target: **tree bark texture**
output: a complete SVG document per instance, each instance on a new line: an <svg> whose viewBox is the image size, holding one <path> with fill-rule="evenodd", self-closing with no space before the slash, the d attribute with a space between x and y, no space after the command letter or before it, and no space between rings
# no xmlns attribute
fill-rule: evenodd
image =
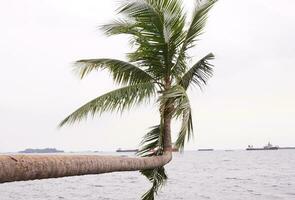
<svg viewBox="0 0 295 200"><path fill-rule="evenodd" d="M135 171L147 169L153 169L166 164L172 159L172 153L169 151L160 156L141 158L137 158L114 156L77 155L0 155L0 183L16 181L20 181L61 177L83 175L96 174L123 171Z"/></svg>

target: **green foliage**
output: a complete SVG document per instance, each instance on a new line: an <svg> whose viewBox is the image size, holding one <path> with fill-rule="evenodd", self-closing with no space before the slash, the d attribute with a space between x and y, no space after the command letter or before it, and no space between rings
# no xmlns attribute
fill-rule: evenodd
<svg viewBox="0 0 295 200"><path fill-rule="evenodd" d="M96 114L101 114L107 111L119 111L121 112L127 109L129 109L133 106L138 104L144 102L144 100L149 100L149 98L155 95L155 84L147 82L149 83L144 83L133 85L127 86L110 92L96 98L87 103L79 108L62 121L59 125L60 127L66 125L64 124L69 124L73 123L77 121L81 121L83 118L87 118L89 114L93 116Z"/></svg>
<svg viewBox="0 0 295 200"><path fill-rule="evenodd" d="M176 76L176 78L178 74L182 75L185 71L187 67L187 63L186 61L188 56L187 54L187 50L193 47L194 47L195 43L200 35L202 34L206 23L208 13L213 6L217 1L218 0L206 0L202 1L197 1L197 5L195 7L191 22L190 23L189 27L185 32L185 38L183 42L182 41L182 46L179 52L177 60L172 70Z"/></svg>
<svg viewBox="0 0 295 200"><path fill-rule="evenodd" d="M164 109L164 106L168 104L167 103L174 106L173 115L177 118L181 118L182 123L180 131L178 135L178 137L175 143L175 147L181 149L179 150L183 150L186 139L189 141L191 137L192 139L193 133L193 129L192 116L190 102L187 94L185 89L180 85L175 85L170 89L164 92L162 96L160 98L160 105L161 109Z"/></svg>
<svg viewBox="0 0 295 200"><path fill-rule="evenodd" d="M75 69L81 78L83 78L89 73L94 70L102 69L106 69L110 71L110 72L113 76L113 80L119 84L130 85L146 82L152 81L153 80L152 76L140 68L130 63L119 60L111 59L90 59L86 60L80 60L76 62Z"/></svg>
<svg viewBox="0 0 295 200"><path fill-rule="evenodd" d="M144 137L141 143L141 147L138 152L137 155L144 157L151 156L156 156L163 155L163 132L162 125L158 125L151 128L150 132L147 133ZM143 175L147 177L150 182L152 183L152 187L142 196L142 200L154 200L154 195L157 194L158 190L164 185L168 177L167 176L165 172L164 166L161 167L153 169L143 170L140 171Z"/></svg>
<svg viewBox="0 0 295 200"><path fill-rule="evenodd" d="M151 183L152 183L152 187L142 196L142 200L154 200L155 198L155 194L157 194L158 190L163 186L168 178L165 171L164 167L159 167L159 168L148 170L142 170L141 173L148 178Z"/></svg>
<svg viewBox="0 0 295 200"><path fill-rule="evenodd" d="M152 156L163 155L163 138L165 130L163 130L163 114L166 108L171 109L173 118L181 120L181 125L175 145L182 151L186 141L189 141L193 136L193 131L192 110L186 90L192 85L196 85L200 87L204 86L212 75L213 71L213 67L210 61L215 58L211 52L189 68L188 62L189 58L188 50L195 46L197 41L204 30L209 11L217 1L215 0L207 0L197 1L191 20L187 20L187 16L184 13L181 0L125 0L118 10L119 18L101 27L107 36L126 34L130 37L130 42L133 47L133 52L127 54L128 62L109 58L93 59L80 60L76 62L75 69L81 79L94 70L108 70L111 74L115 82L123 87L100 96L80 107L61 122L60 126L80 121L90 116L100 115L105 112L112 111L122 112L131 108L141 103L148 103L150 99L157 98L159 103L161 119L160 125L154 127L144 136L138 155L145 157ZM141 171L152 183L152 188L143 196L143 200L149 200L154 199L154 195L165 182L167 177L163 166L155 169Z"/></svg>
<svg viewBox="0 0 295 200"><path fill-rule="evenodd" d="M209 61L214 59L214 55L211 53L207 55L195 64L182 76L178 84L182 86L185 90L192 84L194 84L198 85L201 89L202 85L206 85L207 82L209 78L213 75L213 71L212 67L213 67L209 62Z"/></svg>
<svg viewBox="0 0 295 200"><path fill-rule="evenodd" d="M138 150L137 155L144 157L158 155L162 155L163 151L163 134L162 125L158 125L150 128L152 129L144 136L142 141L140 145L141 145L140 149Z"/></svg>

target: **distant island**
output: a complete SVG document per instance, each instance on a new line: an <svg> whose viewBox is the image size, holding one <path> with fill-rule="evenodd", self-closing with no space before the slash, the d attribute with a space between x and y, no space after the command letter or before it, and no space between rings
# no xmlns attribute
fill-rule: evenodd
<svg viewBox="0 0 295 200"><path fill-rule="evenodd" d="M56 148L49 148L39 149L35 149L28 148L28 149L23 150L25 151L20 151L17 153L64 153L64 151L55 149Z"/></svg>

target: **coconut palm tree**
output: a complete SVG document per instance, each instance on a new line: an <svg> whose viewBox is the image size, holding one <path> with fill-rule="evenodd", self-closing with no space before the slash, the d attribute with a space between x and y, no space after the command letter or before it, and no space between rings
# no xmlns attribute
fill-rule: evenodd
<svg viewBox="0 0 295 200"><path fill-rule="evenodd" d="M132 45L135 50L127 55L128 61L106 58L80 60L76 62L75 69L81 79L96 70L108 70L117 84L121 87L98 97L80 107L61 122L60 126L75 123L90 116L100 115L105 112L122 112L142 103L148 103L152 100L156 101L159 108L160 121L144 136L138 154L142 158L126 158L90 156L82 156L41 158L43 172L39 177L35 173L33 177L26 174L23 179L42 178L121 171L139 170L152 182L152 188L142 196L143 200L154 199L154 195L167 178L164 167L172 158L171 127L171 120L175 118L181 120L181 126L174 146L182 150L186 141L191 140L193 132L192 110L187 92L188 87L195 85L202 87L212 75L212 65L208 62L215 57L211 52L194 64L190 66L188 51L195 45L198 38L203 32L208 13L216 1L212 0L197 1L191 20L188 23L180 0L126 0L118 10L121 18L101 27L108 36L126 34L130 36ZM61 167L64 172L53 173L50 166L51 176L44 169L44 163L49 163L45 160L50 158L52 163L68 166L63 168L60 166L55 168L57 170ZM23 161L22 163L30 162L33 158L15 157L10 158L6 157L1 160L6 160L6 168L13 168L13 159ZM0 182L5 173L0 171Z"/></svg>

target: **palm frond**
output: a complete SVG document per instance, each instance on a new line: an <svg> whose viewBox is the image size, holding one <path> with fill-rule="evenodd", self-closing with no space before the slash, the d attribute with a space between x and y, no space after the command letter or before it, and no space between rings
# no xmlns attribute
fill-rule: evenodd
<svg viewBox="0 0 295 200"><path fill-rule="evenodd" d="M142 33L145 37L150 39L150 40L158 43L162 43L163 41L163 17L160 11L155 8L148 0L128 0L123 4L119 10L119 13L125 15L123 16L127 16L128 21L134 21L136 26L137 31Z"/></svg>
<svg viewBox="0 0 295 200"><path fill-rule="evenodd" d="M157 7L149 0L129 0L119 9L119 13L135 22L136 26L132 28L136 33L132 32L132 42L137 49L133 52L128 54L128 57L131 62L136 62L141 66L146 68L148 72L152 74L157 78L162 77L163 72L167 55L164 32L164 20L163 15Z"/></svg>
<svg viewBox="0 0 295 200"><path fill-rule="evenodd" d="M165 169L164 167L159 167L159 168L148 170L142 170L141 173L148 178L151 183L152 183L152 187L142 196L142 200L153 200L155 199L155 195L157 194L159 189L165 184L168 178L166 174Z"/></svg>
<svg viewBox="0 0 295 200"><path fill-rule="evenodd" d="M186 91L191 84L191 83L195 84L201 88L204 85L206 85L207 81L213 74L213 65L210 64L209 61L214 59L214 55L211 53L210 53L204 57L191 67L182 77L179 81L179 85L181 85Z"/></svg>
<svg viewBox="0 0 295 200"><path fill-rule="evenodd" d="M155 85L149 82L148 83L144 83L133 85L127 86L110 92L96 98L82 106L75 111L63 120L59 125L60 127L66 124L71 124L86 118L91 114L93 118L97 114L101 114L104 112L109 111L113 112L114 111L123 111L130 108L135 105L137 105L143 102L149 100L149 98L155 95Z"/></svg>
<svg viewBox="0 0 295 200"><path fill-rule="evenodd" d="M148 157L158 155L162 155L163 153L163 132L161 123L160 125L155 126L151 127L151 129L144 137L141 143L141 147L138 152L137 155L144 157ZM146 170L142 170L140 171L143 175L147 177L150 182L152 183L152 187L142 196L142 200L153 200L155 195L158 191L160 187L164 185L168 177L167 176L164 167L160 167L158 168Z"/></svg>
<svg viewBox="0 0 295 200"><path fill-rule="evenodd" d="M187 32L186 38L184 43L184 47L185 49L193 47L197 37L201 35L202 34L208 17L208 13L216 2L218 1L216 0L202 0L204 1L199 1L199 2L196 6L194 11L193 16L191 23Z"/></svg>
<svg viewBox="0 0 295 200"><path fill-rule="evenodd" d="M101 69L105 69L109 70L113 77L114 81L118 83L119 84L136 84L151 81L153 80L153 77L149 74L135 65L132 64L124 61L113 59L101 58L103 59L96 59L78 60L75 65L75 69L74 70L79 74L80 78L84 77L92 71L95 70Z"/></svg>
<svg viewBox="0 0 295 200"><path fill-rule="evenodd" d="M128 57L131 62L136 62L142 66L146 67L150 73L155 75L155 77L160 78L169 73L173 65L173 61L176 60L176 54L177 50L181 45L185 37L183 29L185 24L185 17L181 3L179 0L130 0L125 2L119 10L119 13L128 18L115 21L107 25L103 26L103 28L108 35L121 34L127 34L132 35L132 43L137 49L132 53L128 54Z"/></svg>
<svg viewBox="0 0 295 200"><path fill-rule="evenodd" d="M155 74L152 69L154 66L162 68L164 64L163 53L163 48L164 46L162 33L155 29L151 22L147 23L139 22L127 22L126 19L121 19L112 22L101 27L107 35L111 35L124 34L131 35L130 42L136 50L134 52L127 54L130 62L136 63L143 69L147 69L151 74Z"/></svg>
<svg viewBox="0 0 295 200"><path fill-rule="evenodd" d="M198 36L200 36L203 32L207 19L208 13L213 6L217 1L218 0L206 0L202 1L198 1L198 3L195 8L191 22L188 29L186 33L186 35L181 48L179 52L178 57L174 66L173 67L174 75L181 74L185 72L187 66L186 64L187 50L195 45L195 41L196 41Z"/></svg>
<svg viewBox="0 0 295 200"><path fill-rule="evenodd" d="M182 118L182 123L180 131L178 135L178 137L175 143L175 147L181 150L183 150L186 139L188 142L193 136L193 132L192 113L190 103L188 96L185 89L180 85L175 85L169 90L165 92L164 92L163 96L160 97L160 107L163 107L163 104L167 106L167 102L171 103L170 104L169 106L173 106L174 108L173 112L173 116L177 118Z"/></svg>
<svg viewBox="0 0 295 200"><path fill-rule="evenodd" d="M141 146L139 149L139 151L137 153L138 156L146 157L154 155L158 155L162 154L163 146L163 132L161 128L161 125L159 125L151 127L151 129L143 138L143 139L140 144Z"/></svg>
<svg viewBox="0 0 295 200"><path fill-rule="evenodd" d="M113 21L112 22L101 26L100 28L105 34L109 36L121 34L127 34L136 35L138 32L136 25L136 23L131 20L122 19L118 19Z"/></svg>
<svg viewBox="0 0 295 200"><path fill-rule="evenodd" d="M151 4L155 6L161 13L163 18L163 33L165 41L166 47L166 57L167 61L165 63L169 71L171 68L176 55L177 50L181 45L185 36L183 29L184 29L185 23L185 17L186 17L183 10L182 1L178 0L150 0Z"/></svg>
<svg viewBox="0 0 295 200"><path fill-rule="evenodd" d="M177 139L174 146L182 151L184 147L185 143L185 141L190 141L190 140L193 136L193 130L192 115L190 106L186 106L186 108L184 108L178 112L182 112L182 121L181 128L178 135ZM181 103L185 104L189 104L187 99L184 99Z"/></svg>
<svg viewBox="0 0 295 200"><path fill-rule="evenodd" d="M132 19L138 22L139 23L143 23L152 22L152 24L151 25L158 29L159 32L161 32L163 27L163 19L159 10L156 10L155 6L153 6L150 0L128 0L118 9L118 13L126 16L130 19Z"/></svg>

